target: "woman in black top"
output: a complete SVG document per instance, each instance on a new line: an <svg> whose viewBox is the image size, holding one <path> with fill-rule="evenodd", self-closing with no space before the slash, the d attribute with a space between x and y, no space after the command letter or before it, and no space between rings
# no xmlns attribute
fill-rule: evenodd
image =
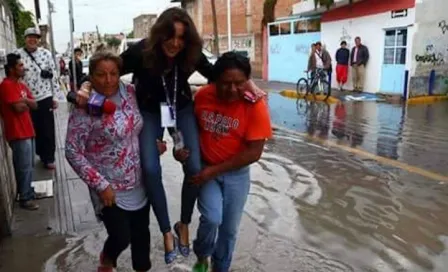
<svg viewBox="0 0 448 272"><path fill-rule="evenodd" d="M201 162L198 131L193 109L192 93L187 80L196 69L206 78L210 78L212 66L202 52L202 41L190 17L182 8L170 8L160 15L151 30L150 38L143 40L130 48L121 55L124 65L123 74L133 73L136 86L138 103L144 120L144 125L140 138L140 145L143 176L148 189L149 199L159 224L160 229L164 236L165 248L165 263L171 263L176 256L176 252L168 213L166 196L162 181L162 177L159 154L156 142L162 139L166 126L174 139L178 134L183 140L179 144L184 146L189 152L189 156L183 168L185 174L183 183L182 194L181 220L173 226L179 237L179 252L185 256L189 256L189 243L188 230L199 188L189 183L189 179L201 171ZM166 111L164 118L176 125L162 124L161 107Z"/></svg>

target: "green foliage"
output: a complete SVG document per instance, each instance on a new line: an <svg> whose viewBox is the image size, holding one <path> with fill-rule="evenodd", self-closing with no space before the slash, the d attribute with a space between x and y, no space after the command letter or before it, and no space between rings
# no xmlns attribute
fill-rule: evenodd
<svg viewBox="0 0 448 272"><path fill-rule="evenodd" d="M23 34L26 29L34 26L34 20L33 15L30 11L26 11L23 7L18 0L7 0L7 3L11 11L13 18L13 22L15 33L18 48L19 47L23 47L25 43L24 40Z"/></svg>
<svg viewBox="0 0 448 272"><path fill-rule="evenodd" d="M131 32L127 34L126 38L130 38L128 39L134 38L134 31L131 31Z"/></svg>
<svg viewBox="0 0 448 272"><path fill-rule="evenodd" d="M114 48L118 47L121 43L121 40L115 37L111 37L106 39L106 43L109 47Z"/></svg>

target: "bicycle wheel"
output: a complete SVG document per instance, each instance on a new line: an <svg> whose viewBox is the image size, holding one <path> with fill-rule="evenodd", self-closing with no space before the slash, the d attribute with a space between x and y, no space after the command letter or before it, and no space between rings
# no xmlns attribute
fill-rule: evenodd
<svg viewBox="0 0 448 272"><path fill-rule="evenodd" d="M296 101L296 107L298 115L301 115L306 116L307 112L308 112L309 104L310 102L305 99L298 98Z"/></svg>
<svg viewBox="0 0 448 272"><path fill-rule="evenodd" d="M326 80L320 79L322 80L318 80L313 86L313 95L315 96L316 94L323 95L324 97L324 101L326 101L331 94L331 87L328 81Z"/></svg>
<svg viewBox="0 0 448 272"><path fill-rule="evenodd" d="M297 83L296 88L296 89L298 96L300 96L305 95L308 89L308 82L306 78L300 78Z"/></svg>

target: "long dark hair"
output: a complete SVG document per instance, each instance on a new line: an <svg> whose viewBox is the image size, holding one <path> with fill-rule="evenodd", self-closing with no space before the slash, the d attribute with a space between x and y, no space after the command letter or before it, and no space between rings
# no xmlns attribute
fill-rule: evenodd
<svg viewBox="0 0 448 272"><path fill-rule="evenodd" d="M203 43L191 18L185 10L174 7L166 10L159 16L156 22L151 29L150 35L147 40L144 52L144 64L145 68L149 68L152 73L157 74L162 74L167 67L167 59L162 47L163 42L173 37L175 33L174 23L178 22L183 23L185 27L184 40L185 47L176 57L176 63L180 66L178 67L186 72L193 72L202 52Z"/></svg>

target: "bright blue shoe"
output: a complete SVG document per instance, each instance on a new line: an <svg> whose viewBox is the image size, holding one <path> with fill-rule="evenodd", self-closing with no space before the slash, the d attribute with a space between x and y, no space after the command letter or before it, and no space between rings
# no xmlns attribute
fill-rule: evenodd
<svg viewBox="0 0 448 272"><path fill-rule="evenodd" d="M185 257L188 257L190 253L190 244L184 245L183 245L179 242L181 241L180 237L180 233L178 229L179 225L178 227L179 222L173 226L173 228L174 230L178 240L178 248L181 255Z"/></svg>
<svg viewBox="0 0 448 272"><path fill-rule="evenodd" d="M175 260L177 256L176 245L176 238L174 238L173 241L173 250L169 252L165 252L165 263L167 264L171 264Z"/></svg>

